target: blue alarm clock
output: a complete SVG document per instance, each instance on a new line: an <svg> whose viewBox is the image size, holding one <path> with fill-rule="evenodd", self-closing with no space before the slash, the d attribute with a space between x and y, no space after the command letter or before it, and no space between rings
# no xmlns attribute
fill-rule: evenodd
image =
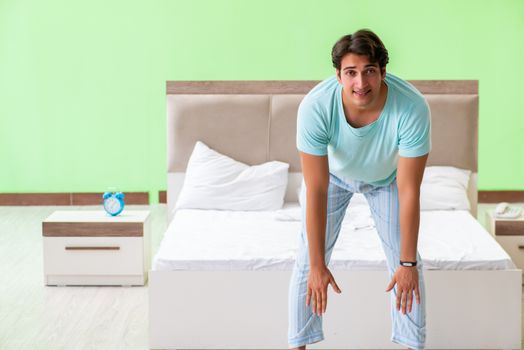
<svg viewBox="0 0 524 350"><path fill-rule="evenodd" d="M105 192L103 195L103 206L106 212L112 216L116 216L121 213L124 208L124 194L121 192Z"/></svg>

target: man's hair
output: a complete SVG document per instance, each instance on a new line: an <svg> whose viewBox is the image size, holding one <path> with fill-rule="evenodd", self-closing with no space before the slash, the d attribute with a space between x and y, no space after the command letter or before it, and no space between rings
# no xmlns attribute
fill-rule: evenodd
<svg viewBox="0 0 524 350"><path fill-rule="evenodd" d="M333 47L332 52L332 61L334 68L340 70L342 58L347 54L351 53L359 55L366 55L371 63L378 63L380 69L384 69L389 61L388 52L383 43L377 35L368 29L361 29L352 34L346 35L338 40Z"/></svg>

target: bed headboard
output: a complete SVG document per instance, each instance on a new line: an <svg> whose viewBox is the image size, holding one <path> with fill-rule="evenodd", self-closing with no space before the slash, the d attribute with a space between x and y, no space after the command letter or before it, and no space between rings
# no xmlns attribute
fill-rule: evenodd
<svg viewBox="0 0 524 350"><path fill-rule="evenodd" d="M290 174L286 201L296 201L296 191L301 181L301 169L299 156L295 146L296 118L298 107L304 95L320 81L167 81L167 138L168 184L167 190L168 220L172 220L172 211L183 182L183 178L187 163L196 141L200 140L219 152L250 165L257 164L272 160L279 160L290 164ZM474 174L468 191L473 213L476 217L477 195L477 180L478 81L467 81L415 80L410 82L424 94L430 106L432 118L432 148L427 165L448 165L471 170Z"/></svg>

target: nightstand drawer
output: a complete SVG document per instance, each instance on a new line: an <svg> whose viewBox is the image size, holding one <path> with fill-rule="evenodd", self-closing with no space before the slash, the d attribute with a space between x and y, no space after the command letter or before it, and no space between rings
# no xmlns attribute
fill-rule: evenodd
<svg viewBox="0 0 524 350"><path fill-rule="evenodd" d="M139 275L143 274L143 241L142 237L43 237L44 253L44 270L47 275L126 275L130 274Z"/></svg>
<svg viewBox="0 0 524 350"><path fill-rule="evenodd" d="M524 269L524 236L496 236L497 241L510 256L513 261L519 269Z"/></svg>

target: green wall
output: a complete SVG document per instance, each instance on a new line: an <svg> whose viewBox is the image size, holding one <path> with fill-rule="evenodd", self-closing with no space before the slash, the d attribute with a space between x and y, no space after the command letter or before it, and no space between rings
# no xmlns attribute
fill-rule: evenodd
<svg viewBox="0 0 524 350"><path fill-rule="evenodd" d="M150 191L155 203L157 190L166 190L165 80L323 79L333 73L330 61L331 46L341 36L363 27L371 28L382 38L391 53L388 70L406 79L478 79L480 83L479 190L524 190L524 116L520 105L524 100L524 0L365 1L277 1L273 0L161 1L130 1L0 0L0 192L82 192L103 191L112 185L126 191Z"/></svg>

